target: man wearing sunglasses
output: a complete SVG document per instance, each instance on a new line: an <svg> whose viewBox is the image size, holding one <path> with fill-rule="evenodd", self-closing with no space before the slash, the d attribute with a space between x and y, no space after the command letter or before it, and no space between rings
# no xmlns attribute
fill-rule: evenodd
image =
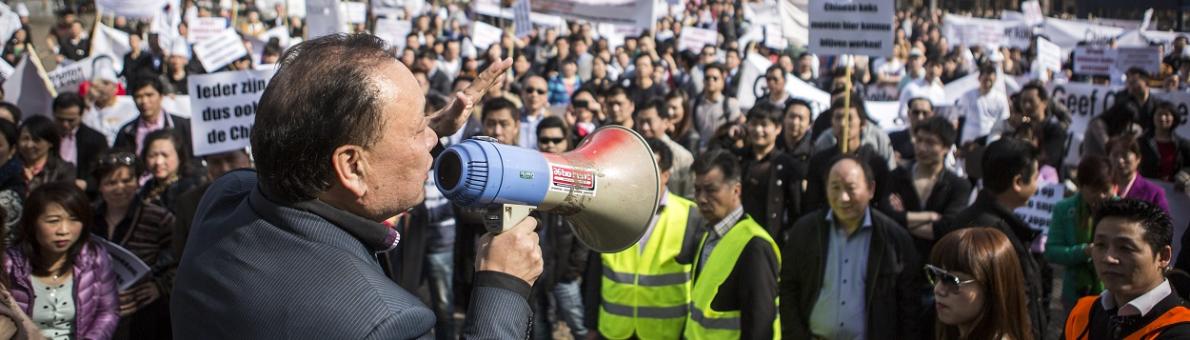
<svg viewBox="0 0 1190 340"><path fill-rule="evenodd" d="M549 115L548 108L549 104L548 99L548 84L545 78L537 75L528 75L523 82L521 99L524 104L523 110L519 115L519 136L515 145L532 149L537 147L536 134L536 129L539 122L545 117Z"/></svg>
<svg viewBox="0 0 1190 340"><path fill-rule="evenodd" d="M783 234L783 258L792 259L782 268L780 284L782 337L789 339L869 339L873 338L910 339L927 338L920 328L923 311L921 300L921 279L920 262L912 240L905 228L870 206L875 192L876 181L869 165L852 156L835 159L825 179L829 207L806 214Z"/></svg>
<svg viewBox="0 0 1190 340"><path fill-rule="evenodd" d="M1106 290L1099 295L1081 298L1071 312L1064 329L1064 339L1190 339L1190 310L1165 277L1172 264L1172 247L1173 227L1170 217L1159 207L1141 200L1124 199L1105 203L1095 216L1097 222L1091 248L1092 261L1098 276L1102 281Z"/></svg>

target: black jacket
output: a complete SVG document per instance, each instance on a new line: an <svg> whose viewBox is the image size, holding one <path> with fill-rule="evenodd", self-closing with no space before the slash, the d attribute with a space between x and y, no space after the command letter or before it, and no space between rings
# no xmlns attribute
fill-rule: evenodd
<svg viewBox="0 0 1190 340"><path fill-rule="evenodd" d="M899 156L901 161L911 161L915 160L915 151L909 128L902 130L893 132L888 134L892 148Z"/></svg>
<svg viewBox="0 0 1190 340"><path fill-rule="evenodd" d="M141 117L138 117L121 127L117 134L117 136L112 148L133 151L137 151L137 145L143 141L136 140L138 127L141 123ZM191 146L191 129L189 119L175 115L166 113L170 116L165 125L165 129L172 129L179 139L185 144L183 149L190 153L186 156L179 155L179 157L187 157L194 152Z"/></svg>
<svg viewBox="0 0 1190 340"><path fill-rule="evenodd" d="M561 216L556 214L540 213L538 232L541 239L543 258L545 267L541 276L533 286L550 289L559 282L572 282L580 277L586 266L589 249L577 239L570 223Z"/></svg>
<svg viewBox="0 0 1190 340"><path fill-rule="evenodd" d="M1140 164L1138 169L1142 177L1165 181L1171 181L1178 171L1189 170L1190 164L1190 141L1174 134L1175 158L1175 163L1173 171L1169 177L1161 176L1160 170L1160 157L1159 148L1153 132L1149 130L1140 142Z"/></svg>
<svg viewBox="0 0 1190 340"><path fill-rule="evenodd" d="M1116 331L1110 319L1114 314L1115 310L1110 311L1104 310L1099 298L1094 302L1087 332L1079 339L1098 340L1106 340L1123 338L1151 323L1167 311L1177 306L1190 307L1179 295L1175 288L1172 293L1153 307L1150 312L1130 327L1122 327L1119 331L1120 337L1112 337ZM1153 339L1185 339L1190 338L1190 323L1182 323L1165 328ZM1064 333L1063 338L1067 338Z"/></svg>
<svg viewBox="0 0 1190 340"><path fill-rule="evenodd" d="M967 206L971 191L971 185L969 181L960 177L949 170L944 169L932 190L927 201L922 202L914 186L912 164L908 166L902 166L893 171L888 183L890 187L889 195L881 198L882 212L889 213L889 216L902 226L907 226L907 213L913 211L928 211L940 214L944 219L937 224L942 224L952 219ZM934 241L914 237L914 241L917 245L918 252L923 259L928 256ZM893 206L891 201L894 194L901 202L901 210Z"/></svg>
<svg viewBox="0 0 1190 340"><path fill-rule="evenodd" d="M1047 317L1048 306L1042 291L1040 264L1035 261L1035 257L1030 253L1029 246L1040 233L1033 230L1024 222L1014 215L1012 211L1000 205L992 194L986 191L980 191L976 201L969 207L960 212L950 224L935 226L935 240L939 239L951 231L964 228L979 227L992 227L1000 230L1007 236L1017 253L1025 279L1030 321L1033 328L1034 339L1045 339L1045 328Z"/></svg>
<svg viewBox="0 0 1190 340"><path fill-rule="evenodd" d="M870 337L890 339L923 339L928 337L919 330L920 318L927 317L921 306L922 266L910 235L893 220L875 209L870 209L873 230L868 257L865 287L865 302L867 307L866 330ZM783 264L780 284L782 337L788 339L811 339L810 320L814 306L821 291L830 233L832 225L826 220L828 209L821 209L808 214L797 221L792 228L784 233Z"/></svg>
<svg viewBox="0 0 1190 340"><path fill-rule="evenodd" d="M94 194L98 189L97 179L93 177L91 172L95 168L98 158L109 149L106 138L99 132L85 125L79 125L76 135L76 158L77 178L84 179L87 183L87 191Z"/></svg>
<svg viewBox="0 0 1190 340"><path fill-rule="evenodd" d="M804 168L796 166L794 158L778 150L773 150L764 160L757 160L750 150L741 156L741 165L744 184L741 199L745 211L772 235L779 235L801 216L800 203L802 194L801 182L805 177ZM753 178L752 168L764 162L768 162L769 169L765 178ZM748 188L765 187L764 192L751 192Z"/></svg>

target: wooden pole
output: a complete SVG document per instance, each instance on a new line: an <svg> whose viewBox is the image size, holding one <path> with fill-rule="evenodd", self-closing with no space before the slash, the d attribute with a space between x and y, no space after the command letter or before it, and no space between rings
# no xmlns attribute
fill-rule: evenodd
<svg viewBox="0 0 1190 340"><path fill-rule="evenodd" d="M843 114L844 114L843 123L842 137L839 143L840 147L840 153L844 155L848 154L851 150L849 129L851 121L850 106L852 88L851 84L852 80L853 61L847 58L845 77L844 90L845 88ZM842 59L847 55L840 56Z"/></svg>

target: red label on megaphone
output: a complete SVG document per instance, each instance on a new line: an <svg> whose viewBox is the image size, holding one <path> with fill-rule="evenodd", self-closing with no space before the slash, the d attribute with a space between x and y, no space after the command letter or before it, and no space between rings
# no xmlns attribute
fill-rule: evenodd
<svg viewBox="0 0 1190 340"><path fill-rule="evenodd" d="M596 187L595 182L595 174L593 170L555 164L551 164L551 182L550 189L554 191L594 196Z"/></svg>

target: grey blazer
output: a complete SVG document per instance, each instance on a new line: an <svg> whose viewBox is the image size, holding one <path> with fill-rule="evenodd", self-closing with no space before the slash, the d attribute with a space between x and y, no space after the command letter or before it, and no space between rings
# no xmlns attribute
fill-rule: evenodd
<svg viewBox="0 0 1190 340"><path fill-rule="evenodd" d="M387 278L374 255L397 242L384 226L315 201L283 206L269 200L257 185L255 171L242 170L228 173L211 186L199 205L177 275L171 302L173 333L176 339L402 339L425 337L435 324L435 314L415 296ZM527 299L529 285L506 274L481 272L488 279L477 282L462 334L467 339L525 339L530 328L531 312Z"/></svg>

